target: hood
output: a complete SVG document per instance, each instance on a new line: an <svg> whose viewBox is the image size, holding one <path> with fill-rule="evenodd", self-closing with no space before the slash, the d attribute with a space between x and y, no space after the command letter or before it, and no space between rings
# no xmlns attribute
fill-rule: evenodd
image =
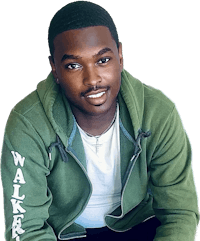
<svg viewBox="0 0 200 241"><path fill-rule="evenodd" d="M144 85L137 79L132 76L125 70L123 70L122 73L122 81L119 95L120 94L126 105L131 118L132 124L134 131L134 133L135 141L137 137L142 125L143 116L144 108Z"/></svg>
<svg viewBox="0 0 200 241"><path fill-rule="evenodd" d="M68 138L70 135L72 131L74 122L73 117L70 106L67 102L67 100L63 95L60 86L55 83L54 78L52 73L50 73L46 80L40 82L37 87L37 92L44 109L45 113L55 132L59 137L64 145L65 146L69 145L68 144Z"/></svg>

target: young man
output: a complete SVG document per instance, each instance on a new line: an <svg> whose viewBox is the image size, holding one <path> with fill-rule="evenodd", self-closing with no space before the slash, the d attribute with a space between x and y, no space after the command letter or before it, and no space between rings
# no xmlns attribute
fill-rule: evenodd
<svg viewBox="0 0 200 241"><path fill-rule="evenodd" d="M197 200L191 167L191 149L174 104L159 91L144 85L123 69L122 45L119 41L116 28L109 14L97 4L81 1L68 4L56 13L50 24L49 31L50 62L52 71L46 80L39 83L36 90L19 103L11 112L6 128L2 156L2 177L4 192L6 227L6 240L50 241L86 238L85 240L106 240L114 238L128 240L183 241L194 240L196 226L198 222Z"/></svg>

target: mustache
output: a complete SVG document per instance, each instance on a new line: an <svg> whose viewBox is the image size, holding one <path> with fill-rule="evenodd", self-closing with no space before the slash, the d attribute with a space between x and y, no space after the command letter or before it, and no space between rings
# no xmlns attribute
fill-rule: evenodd
<svg viewBox="0 0 200 241"><path fill-rule="evenodd" d="M93 86L89 88L85 91L80 94L83 96L84 96L92 91L97 91L102 89L103 90L107 90L110 88L107 86Z"/></svg>

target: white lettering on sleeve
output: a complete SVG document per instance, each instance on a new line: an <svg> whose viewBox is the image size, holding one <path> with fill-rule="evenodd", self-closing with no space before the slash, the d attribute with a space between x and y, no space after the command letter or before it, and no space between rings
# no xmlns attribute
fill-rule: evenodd
<svg viewBox="0 0 200 241"><path fill-rule="evenodd" d="M15 177L16 178L12 181L15 183L17 183L19 181L20 184L24 184L27 182L25 182L23 174L21 169L19 168L18 167Z"/></svg>
<svg viewBox="0 0 200 241"><path fill-rule="evenodd" d="M20 213L24 213L27 211L21 207L20 204L24 202L20 201L19 201L15 199L11 199L11 201L13 208L13 214L16 214L20 212Z"/></svg>
<svg viewBox="0 0 200 241"><path fill-rule="evenodd" d="M16 238L19 234L23 234L25 232L21 227L21 219L25 218L24 217L24 215L20 214L22 215L14 215L13 217L12 232L12 238Z"/></svg>
<svg viewBox="0 0 200 241"><path fill-rule="evenodd" d="M17 152L11 151L12 155L13 155L15 167L16 166L18 165L18 162L22 168L24 165L24 163L25 157L23 157Z"/></svg>
<svg viewBox="0 0 200 241"><path fill-rule="evenodd" d="M16 241L20 241L20 235L24 233L26 231L22 229L22 219L25 217L23 216L25 215L21 214L26 212L26 210L20 206L20 204L23 204L23 200L25 199L25 195L20 196L20 191L21 185L18 184L22 184L22 185L26 183L24 177L23 173L21 168L18 168L16 171L15 177L13 181L14 184L13 185L14 189L11 201L13 209L13 214L19 214L17 215L13 215L12 232L12 238L16 240ZM13 155L14 161L15 166L19 166L24 167L24 165L25 157L23 157L17 152L11 151L12 155Z"/></svg>
<svg viewBox="0 0 200 241"><path fill-rule="evenodd" d="M20 198L19 193L19 189L21 186L17 184L15 184L13 185L14 189L14 192L12 196L12 197L20 200L24 200L25 196L26 195L22 195Z"/></svg>

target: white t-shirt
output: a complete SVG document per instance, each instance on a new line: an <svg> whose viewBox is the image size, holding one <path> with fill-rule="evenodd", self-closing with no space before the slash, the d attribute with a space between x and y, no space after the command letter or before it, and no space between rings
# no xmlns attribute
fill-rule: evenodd
<svg viewBox="0 0 200 241"><path fill-rule="evenodd" d="M121 195L121 182L120 159L120 148L119 125L119 107L117 107L117 113L116 118L114 123L108 131L100 136L96 137L89 136L78 126L82 139L85 151L86 156L87 168L87 172L92 184L93 190L92 195L85 209L81 215L75 220L76 223L81 225L86 228L99 228L105 226L104 217L106 214L111 212L120 205Z"/></svg>

